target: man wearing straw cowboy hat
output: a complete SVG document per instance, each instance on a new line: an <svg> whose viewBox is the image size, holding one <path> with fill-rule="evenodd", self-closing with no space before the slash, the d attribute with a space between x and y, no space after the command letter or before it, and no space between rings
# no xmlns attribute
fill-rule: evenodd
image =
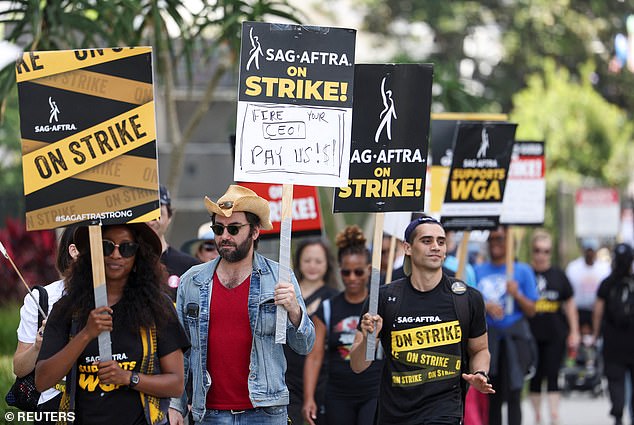
<svg viewBox="0 0 634 425"><path fill-rule="evenodd" d="M269 203L250 189L232 184L217 203L205 197L205 205L211 216L219 257L210 262L195 266L183 275L177 294L177 313L192 342L192 347L185 357L185 375L192 379L193 393L191 403L194 422L204 424L229 424L238 414L240 423L264 425L269 424L282 425L287 423L287 408L289 396L284 377L286 363L282 346L275 343L276 311L280 306L287 310L286 336L288 345L299 354L307 354L312 348L315 336L314 327L307 315L296 278L291 274L291 282L278 282L279 264L256 253L260 229L271 229ZM171 423L182 423L182 415L186 413L186 399L172 399Z"/></svg>

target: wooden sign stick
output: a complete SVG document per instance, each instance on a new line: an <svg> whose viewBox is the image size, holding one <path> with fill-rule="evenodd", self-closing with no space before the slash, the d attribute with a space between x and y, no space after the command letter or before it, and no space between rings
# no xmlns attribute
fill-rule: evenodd
<svg viewBox="0 0 634 425"><path fill-rule="evenodd" d="M456 271L456 278L465 281L465 271L467 259L468 249L468 244L470 236L470 231L463 231L463 237L457 252L458 258L458 267Z"/></svg>
<svg viewBox="0 0 634 425"><path fill-rule="evenodd" d="M293 184L283 184L282 195L282 208L280 238L279 269L278 282L291 282L291 264L290 255L291 249L292 215ZM281 344L286 344L286 331L288 312L282 307L278 306L276 310L276 321L275 342Z"/></svg>
<svg viewBox="0 0 634 425"><path fill-rule="evenodd" d="M92 269L95 304L95 308L104 306L108 306L107 291L105 275L101 225L88 225ZM112 360L112 352L110 332L104 331L98 337L99 356L101 361L107 361Z"/></svg>
<svg viewBox="0 0 634 425"><path fill-rule="evenodd" d="M508 227L506 233L506 278L507 282L508 282L514 279L514 260L515 256L513 234L510 227ZM514 309L514 300L512 296L506 295L505 306L505 315L513 314Z"/></svg>
<svg viewBox="0 0 634 425"><path fill-rule="evenodd" d="M396 247L396 242L397 242L396 238L393 234L390 239L390 244L388 258L387 268L385 278L385 284L391 283L392 279L393 272L394 266L394 262ZM382 239L381 241L381 248L382 246Z"/></svg>
<svg viewBox="0 0 634 425"><path fill-rule="evenodd" d="M376 315L378 310L378 305L380 278L381 255L381 251L384 223L384 213L375 213L375 224L372 254L372 267L369 300L369 308L368 312L372 315ZM368 334L366 349L366 360L371 361L375 360L376 342L376 328L374 333Z"/></svg>

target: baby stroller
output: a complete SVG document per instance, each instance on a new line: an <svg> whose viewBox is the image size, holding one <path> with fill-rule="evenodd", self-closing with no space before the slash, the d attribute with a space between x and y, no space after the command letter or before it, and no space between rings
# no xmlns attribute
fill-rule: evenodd
<svg viewBox="0 0 634 425"><path fill-rule="evenodd" d="M603 393L602 379L603 369L602 359L598 345L593 343L590 335L584 335L582 342L579 346L576 355L571 358L567 359L566 364L561 373L562 379L562 392L566 395L573 391L589 392L595 397L601 396Z"/></svg>

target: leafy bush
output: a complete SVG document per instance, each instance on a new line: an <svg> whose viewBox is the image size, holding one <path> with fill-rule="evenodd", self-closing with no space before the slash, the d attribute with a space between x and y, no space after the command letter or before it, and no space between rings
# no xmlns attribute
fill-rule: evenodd
<svg viewBox="0 0 634 425"><path fill-rule="evenodd" d="M0 323L3 323L0 327L0 355L8 355L12 356L15 351L17 344L17 336L16 331L20 320L19 311L21 305L15 303L11 303L0 308Z"/></svg>
<svg viewBox="0 0 634 425"><path fill-rule="evenodd" d="M8 422L5 418L5 413L10 411L13 412L19 412L16 408L7 406L4 397L16 379L12 369L12 355L0 355L0 424L14 425L17 421Z"/></svg>
<svg viewBox="0 0 634 425"><path fill-rule="evenodd" d="M27 231L23 221L12 219L7 219L6 228L0 230L0 240L28 285L32 286L38 284L45 285L60 278L55 266L57 243L54 231ZM22 302L26 291L18 276L10 263L4 256L0 255L0 306L12 302Z"/></svg>

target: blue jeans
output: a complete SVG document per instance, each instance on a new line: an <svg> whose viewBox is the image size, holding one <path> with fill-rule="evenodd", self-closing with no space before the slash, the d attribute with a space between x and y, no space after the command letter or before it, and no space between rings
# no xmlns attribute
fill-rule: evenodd
<svg viewBox="0 0 634 425"><path fill-rule="evenodd" d="M196 425L283 425L287 425L287 410L286 406L275 406L271 407L267 407L251 409L243 411L219 410L208 409L203 418L202 422L197 422Z"/></svg>

